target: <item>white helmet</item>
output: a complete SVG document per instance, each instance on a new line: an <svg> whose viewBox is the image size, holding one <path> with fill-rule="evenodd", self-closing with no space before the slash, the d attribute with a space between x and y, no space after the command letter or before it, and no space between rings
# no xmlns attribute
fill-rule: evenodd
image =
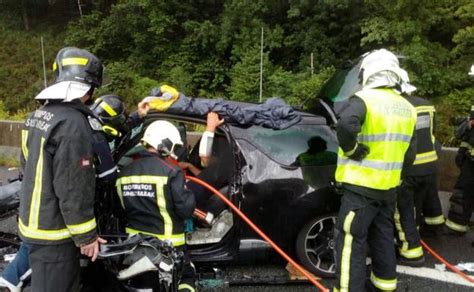
<svg viewBox="0 0 474 292"><path fill-rule="evenodd" d="M141 140L158 151L165 156L170 156L176 159L175 151L179 148L183 146L183 143L178 129L171 123L163 120L159 120L154 122L149 125L145 131L144 135Z"/></svg>
<svg viewBox="0 0 474 292"><path fill-rule="evenodd" d="M467 73L471 76L474 76L474 65L472 65L469 73Z"/></svg>
<svg viewBox="0 0 474 292"><path fill-rule="evenodd" d="M362 86L372 88L380 87L384 86L391 87L401 83L402 74L398 59L392 52L385 49L380 49L371 52L366 55L362 61L360 69L360 73L362 74Z"/></svg>

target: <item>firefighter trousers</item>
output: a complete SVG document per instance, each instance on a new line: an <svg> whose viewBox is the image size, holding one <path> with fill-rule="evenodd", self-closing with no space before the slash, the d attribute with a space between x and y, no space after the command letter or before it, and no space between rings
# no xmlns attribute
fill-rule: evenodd
<svg viewBox="0 0 474 292"><path fill-rule="evenodd" d="M420 242L420 237L418 229L422 222L427 225L432 226L441 226L444 222L444 218L437 190L437 183L436 174L421 176L407 176L404 180L398 191L397 202L397 206L394 217L397 233L398 245L400 256L409 259L415 259L423 256L423 251Z"/></svg>
<svg viewBox="0 0 474 292"><path fill-rule="evenodd" d="M79 250L72 241L64 244L51 245L28 244L29 250L30 263L32 271L32 277L31 281L32 291L37 292L73 292L80 291L80 275Z"/></svg>
<svg viewBox="0 0 474 292"><path fill-rule="evenodd" d="M474 162L469 159L466 159L461 166L461 172L455 185L455 190L450 199L450 207L447 220L445 224L449 228L457 232L464 233L468 231L470 219L474 210Z"/></svg>
<svg viewBox="0 0 474 292"><path fill-rule="evenodd" d="M338 216L335 233L336 249L336 270L338 277L334 291L366 291L366 288L378 291L392 291L396 289L396 254L393 239L393 218L396 201L395 197L387 200L378 200L369 198L346 189L344 189L344 194L341 201L341 207ZM369 283L366 282L367 274L366 269L367 243L372 261L372 266Z"/></svg>

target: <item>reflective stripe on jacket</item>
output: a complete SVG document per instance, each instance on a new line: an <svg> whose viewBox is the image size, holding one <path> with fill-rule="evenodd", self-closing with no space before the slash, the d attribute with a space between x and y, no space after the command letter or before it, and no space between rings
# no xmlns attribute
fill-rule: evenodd
<svg viewBox="0 0 474 292"><path fill-rule="evenodd" d="M365 103L367 110L365 119L358 137L358 143L362 143L366 145L370 148L370 153L360 162L351 159L344 155L342 149L339 149L338 156L338 164L336 172L336 180L339 182L381 190L387 190L399 185L401 172L403 167L404 156L410 144L415 127L416 121L416 112L412 105L400 95L391 89L366 89L356 93Z"/></svg>
<svg viewBox="0 0 474 292"><path fill-rule="evenodd" d="M126 230L130 234L141 233L154 236L162 240L171 240L176 247L185 243L184 226L184 221L192 216L195 205L195 199L193 194L185 188L184 183L185 183L184 176L180 168L167 163L157 155L144 151L139 154L140 158L134 161L122 169L116 183L117 190L122 206L125 210L128 224Z"/></svg>
<svg viewBox="0 0 474 292"><path fill-rule="evenodd" d="M424 99L410 96L406 99L415 107L417 114L416 132L417 140L417 151L416 158L412 166L409 167L406 172L407 175L428 175L436 172L437 168L436 162L438 159L435 146L434 125L435 107L428 101Z"/></svg>
<svg viewBox="0 0 474 292"><path fill-rule="evenodd" d="M26 120L22 138L22 155L21 159L24 175L20 200L19 229L21 237L25 242L40 244L60 244L72 239L77 246L89 243L97 237L93 206L95 191L95 172L92 159L92 134L85 115L88 110L79 100L67 103L49 103L29 115Z"/></svg>

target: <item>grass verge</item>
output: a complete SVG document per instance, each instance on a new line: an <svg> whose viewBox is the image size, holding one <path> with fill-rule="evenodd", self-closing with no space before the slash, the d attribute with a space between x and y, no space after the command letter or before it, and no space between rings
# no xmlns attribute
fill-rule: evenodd
<svg viewBox="0 0 474 292"><path fill-rule="evenodd" d="M20 165L19 159L17 157L13 156L9 156L0 154L0 166L7 167L19 167Z"/></svg>

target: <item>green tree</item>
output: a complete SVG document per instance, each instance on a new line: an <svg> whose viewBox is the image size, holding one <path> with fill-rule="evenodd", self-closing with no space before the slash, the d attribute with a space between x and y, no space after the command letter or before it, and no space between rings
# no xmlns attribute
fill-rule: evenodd
<svg viewBox="0 0 474 292"><path fill-rule="evenodd" d="M234 65L230 72L231 83L229 89L228 89L231 99L251 102L259 102L260 78L260 49L255 47L251 47L244 53L243 53L241 61ZM268 76L267 71L269 68L268 55L267 53L263 55L263 60L265 76ZM264 92L265 91L266 81L264 78L263 83Z"/></svg>

